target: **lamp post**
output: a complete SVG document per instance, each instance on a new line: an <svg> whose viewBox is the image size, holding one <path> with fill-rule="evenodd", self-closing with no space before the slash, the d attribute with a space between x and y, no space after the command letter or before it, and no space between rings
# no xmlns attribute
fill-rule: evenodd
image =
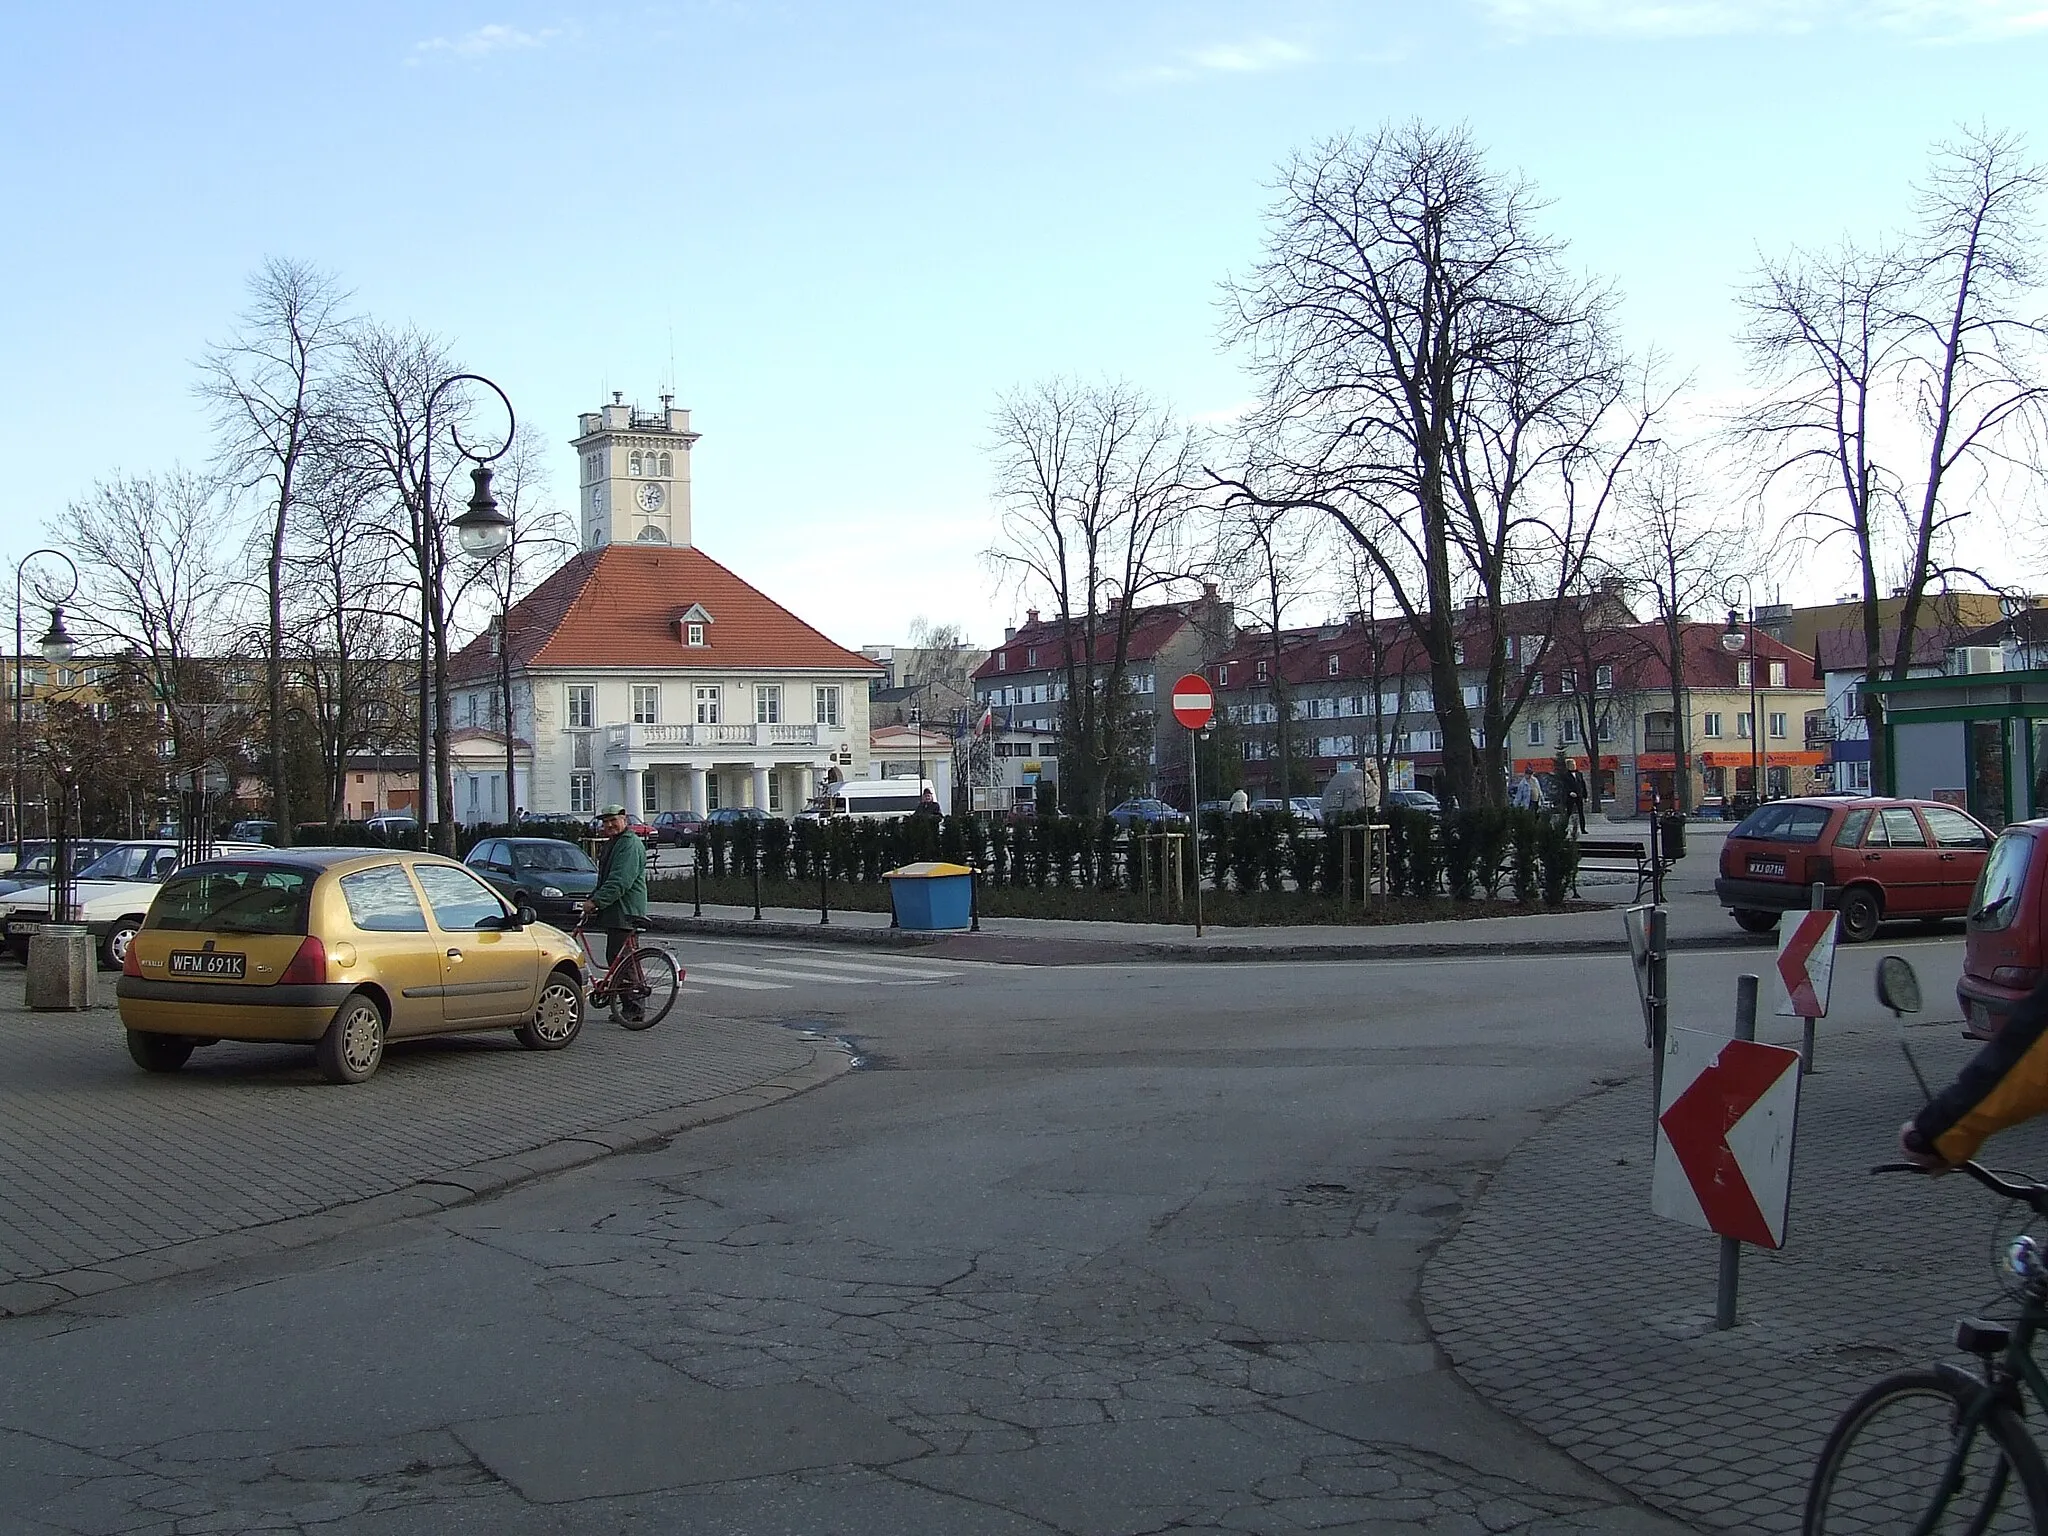
<svg viewBox="0 0 2048 1536"><path fill-rule="evenodd" d="M1763 721L1760 708L1761 695L1758 677L1758 659L1755 643L1754 607L1752 605L1746 627L1739 611L1731 607L1728 614L1728 627L1721 637L1722 649L1731 654L1746 653L1751 707L1750 716L1752 751L1752 790L1756 804L1762 804L1765 798L1764 776L1768 766L1762 745Z"/></svg>
<svg viewBox="0 0 2048 1536"><path fill-rule="evenodd" d="M419 559L422 609L422 651L419 680L421 718L418 730L422 808L425 812L430 762L432 777L432 825L439 829L440 852L453 853L452 772L449 756L451 717L447 691L445 556L434 519L432 459L434 410L443 392L458 383L476 383L496 394L507 411L508 425L503 445L493 453L478 453L463 442L458 428L450 430L455 449L482 469L511 449L517 423L508 397L497 384L480 375L461 373L443 378L428 395L424 412L419 483L421 511ZM489 474L485 471L466 515L453 523L464 551L481 560L509 543L510 523L489 495ZM422 817L422 835L428 835L428 822Z"/></svg>
<svg viewBox="0 0 2048 1536"><path fill-rule="evenodd" d="M507 558L506 585L497 620L497 631L506 793L505 820L508 826L513 823L516 765L512 726L513 712L509 634L509 613L513 576L509 555L514 530L512 520L500 509L491 491L492 472L485 461L479 461L472 472L473 493L465 514L452 523L463 551L483 568L502 555Z"/></svg>
<svg viewBox="0 0 2048 1536"><path fill-rule="evenodd" d="M75 643L63 624L63 605L74 597L79 583L77 570L70 558L54 548L42 548L29 552L17 565L15 589L13 677L13 742L12 827L17 870L22 864L25 760L24 745L24 662L23 613L25 574L30 562L46 556L62 563L66 574L61 597L53 587L35 586L36 595L49 606L50 626L38 643L43 660L53 665L69 659L75 653Z"/></svg>

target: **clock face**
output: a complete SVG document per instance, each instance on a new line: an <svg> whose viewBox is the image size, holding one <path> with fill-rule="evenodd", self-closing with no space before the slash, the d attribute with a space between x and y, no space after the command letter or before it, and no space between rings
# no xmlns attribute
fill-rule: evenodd
<svg viewBox="0 0 2048 1536"><path fill-rule="evenodd" d="M637 503L644 512L653 512L659 509L664 499L662 488L657 484L648 483L641 486L637 493Z"/></svg>

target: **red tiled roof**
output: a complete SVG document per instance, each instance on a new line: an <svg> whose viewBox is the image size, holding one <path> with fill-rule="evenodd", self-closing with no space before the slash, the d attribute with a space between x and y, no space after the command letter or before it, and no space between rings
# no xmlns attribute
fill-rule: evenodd
<svg viewBox="0 0 2048 1536"><path fill-rule="evenodd" d="M1816 663L1821 671L1863 670L1866 664L1866 646L1863 630L1858 628L1823 631L1816 636ZM1911 665L1941 665L1952 645L1975 643L1962 626L1941 625L1923 626L1914 631ZM1897 654L1899 629L1895 625L1880 629L1879 649L1882 665L1889 666ZM1990 627L1991 645L2003 637L2004 625Z"/></svg>
<svg viewBox="0 0 2048 1536"><path fill-rule="evenodd" d="M1025 672L1059 670L1067 664L1064 636L1069 629L1056 619L1026 624L994 651L972 675L974 682ZM1170 604L1139 610L1126 648L1129 661L1150 660L1190 622L1190 604ZM1097 616L1098 629L1089 663L1102 666L1113 661L1116 645L1116 615L1107 613ZM1071 627L1077 652L1086 642L1084 625L1078 618ZM1036 666L1029 664L1028 649L1036 647L1039 653ZM1003 667L998 659L1007 655L1008 665Z"/></svg>
<svg viewBox="0 0 2048 1536"><path fill-rule="evenodd" d="M883 672L881 665L831 640L696 548L616 543L574 556L513 607L508 617L513 658L524 667L588 666L801 668ZM461 650L453 667L458 678L481 676L496 662L488 632ZM704 647L686 646L675 621L695 604L709 616Z"/></svg>

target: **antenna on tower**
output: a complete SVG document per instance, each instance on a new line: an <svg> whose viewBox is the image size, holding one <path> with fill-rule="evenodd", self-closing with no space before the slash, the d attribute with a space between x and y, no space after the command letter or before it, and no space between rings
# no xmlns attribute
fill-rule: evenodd
<svg viewBox="0 0 2048 1536"><path fill-rule="evenodd" d="M671 318L668 327L669 357L669 366L668 387L672 395L679 392L676 374L673 323Z"/></svg>

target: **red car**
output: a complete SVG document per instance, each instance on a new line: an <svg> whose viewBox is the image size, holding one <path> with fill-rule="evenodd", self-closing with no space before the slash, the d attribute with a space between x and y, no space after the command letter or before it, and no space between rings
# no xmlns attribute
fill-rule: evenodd
<svg viewBox="0 0 2048 1536"><path fill-rule="evenodd" d="M1972 897L1968 914L1963 970L1956 992L1966 1019L1965 1033L1977 1038L1990 1038L2003 1026L2015 1005L2043 981L2044 935L2048 935L2048 852L2048 819L2011 824L1998 835Z"/></svg>
<svg viewBox="0 0 2048 1536"><path fill-rule="evenodd" d="M1824 884L1826 905L1840 912L1840 937L1855 943L1873 938L1881 922L1900 919L1937 920L1964 916L1993 840L1989 830L1962 811L1938 802L1879 797L1828 796L1772 801L1758 808L1728 835L1721 857L1715 894L1746 932L1767 933L1776 927L1780 912L1809 908L1813 883Z"/></svg>

